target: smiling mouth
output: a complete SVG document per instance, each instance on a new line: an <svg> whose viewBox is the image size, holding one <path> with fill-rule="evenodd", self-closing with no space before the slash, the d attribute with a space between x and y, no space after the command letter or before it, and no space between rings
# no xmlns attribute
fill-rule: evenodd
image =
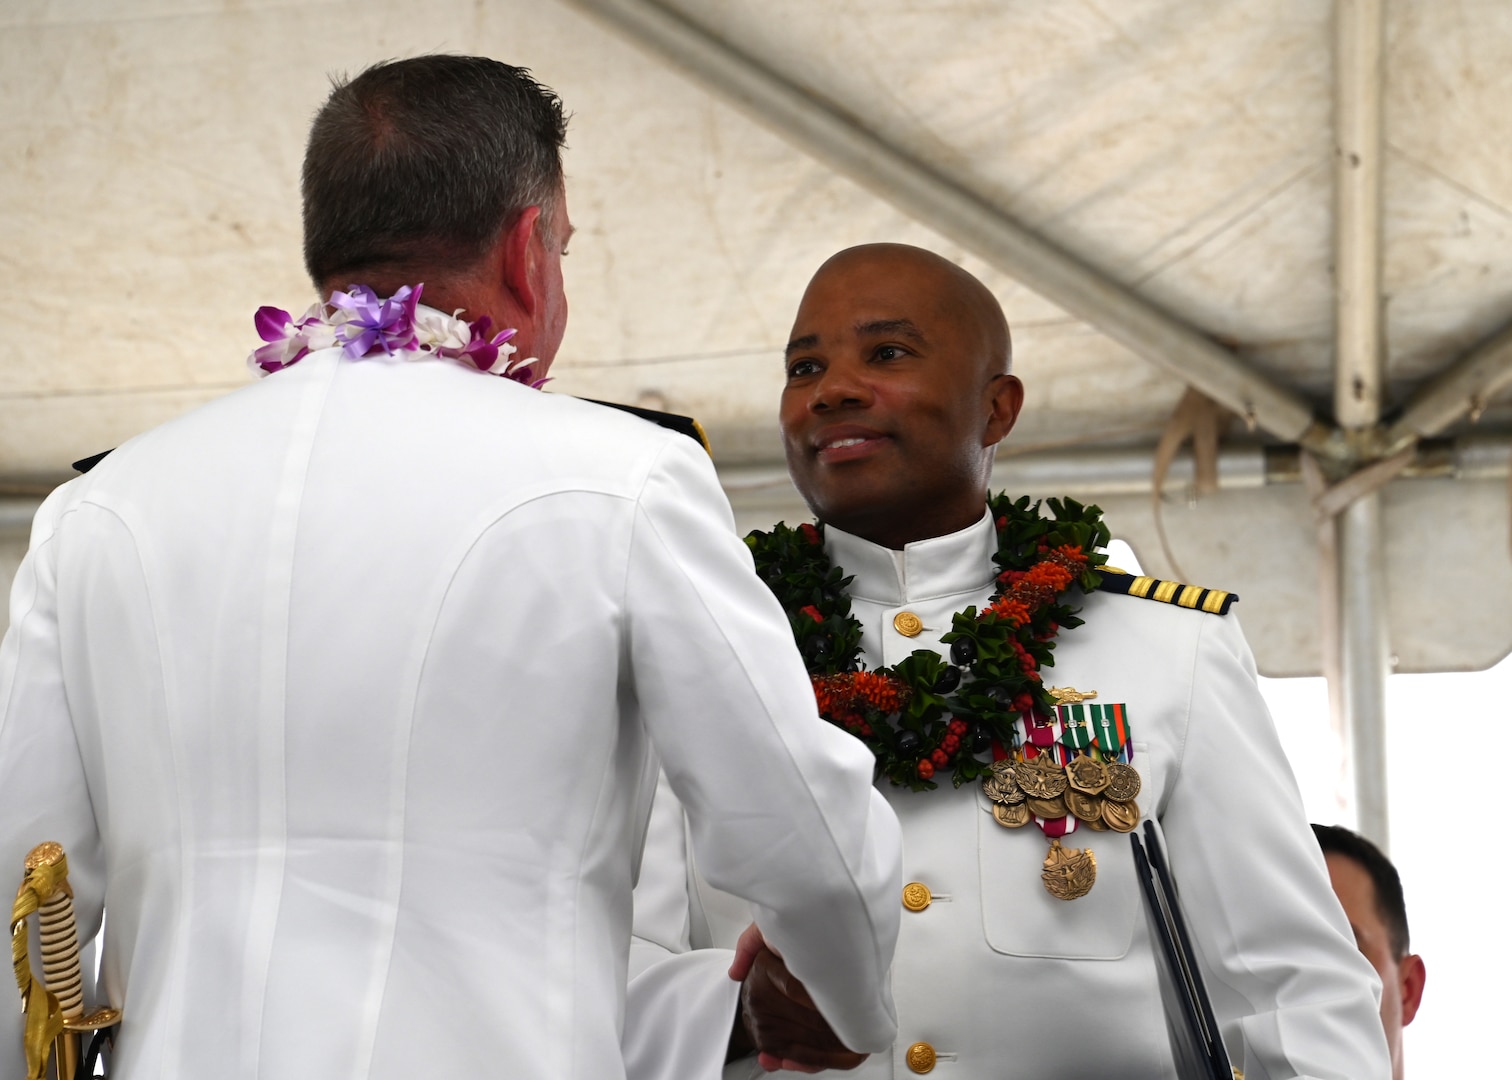
<svg viewBox="0 0 1512 1080"><path fill-rule="evenodd" d="M888 436L873 433L849 435L822 440L816 447L816 456L821 463L838 463L868 457L878 450L888 441Z"/></svg>

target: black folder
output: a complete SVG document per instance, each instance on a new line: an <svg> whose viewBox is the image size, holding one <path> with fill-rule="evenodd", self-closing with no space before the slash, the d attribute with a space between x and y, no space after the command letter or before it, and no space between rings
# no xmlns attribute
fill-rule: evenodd
<svg viewBox="0 0 1512 1080"><path fill-rule="evenodd" d="M1179 1080L1234 1080L1239 1075L1232 1067L1222 1040L1190 939L1174 881L1165 858L1162 843L1151 822L1145 822L1143 842L1137 832L1130 835L1136 869L1143 890L1155 951L1163 1005L1173 1054Z"/></svg>

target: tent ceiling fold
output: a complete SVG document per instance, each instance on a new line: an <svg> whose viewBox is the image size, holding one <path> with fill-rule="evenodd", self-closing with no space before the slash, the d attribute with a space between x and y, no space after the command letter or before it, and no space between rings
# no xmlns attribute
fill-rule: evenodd
<svg viewBox="0 0 1512 1080"><path fill-rule="evenodd" d="M0 146L8 163L0 203L8 276L0 313L0 490L46 487L72 462L243 384L256 306L304 307L312 298L299 261L298 169L306 125L334 73L425 51L481 52L530 65L573 111L568 167L571 214L580 230L565 268L573 312L551 390L657 405L702 419L725 475L782 467L774 420L782 346L806 278L835 249L878 238L921 244L958 261L993 289L1008 313L1029 405L999 463L1008 476L1049 476L1077 455L1148 453L1189 381L1258 421L1255 436L1290 444L1334 412L1332 5L1311 1L968 4L911 0L665 0L660 9L725 44L871 141L946 189L994 215L1000 234L934 219L933 186L912 189L923 210L874 193L894 179L836 170L576 4L552 0L432 0L420 25L408 3L267 0L24 0L0 10ZM1385 6L1381 240L1384 441L1512 432L1505 339L1512 308L1512 9L1491 0L1393 0ZM1397 479L1383 491L1392 640L1404 668L1482 665L1507 651L1512 629L1482 598L1505 593L1506 480ZM1246 595L1240 612L1266 671L1315 671L1312 611L1291 603L1314 585L1315 565L1284 536L1311 537L1313 524L1300 483L1227 491L1189 506L1179 483L1167 492L1166 521L1176 553L1191 574ZM1147 496L1114 485L1103 505L1153 569ZM1003 261L978 243L985 235L1041 272ZM753 493L734 492L739 514L756 513ZM1435 530L1419 513L1444 514L1457 528ZM1114 331L1103 297L1131 323Z"/></svg>

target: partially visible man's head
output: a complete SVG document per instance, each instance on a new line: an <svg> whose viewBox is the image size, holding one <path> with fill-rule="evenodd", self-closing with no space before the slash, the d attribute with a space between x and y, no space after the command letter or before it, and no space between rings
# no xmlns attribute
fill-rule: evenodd
<svg viewBox="0 0 1512 1080"><path fill-rule="evenodd" d="M994 446L1011 430L1022 402L1022 386L1009 372L1012 343L999 303L981 282L951 262L925 250L898 244L872 244L841 251L819 268L803 296L786 352L786 380L780 415L789 470L802 495L822 521L890 547L966 528L982 516Z"/></svg>
<svg viewBox="0 0 1512 1080"><path fill-rule="evenodd" d="M542 208L538 229L548 256L559 255L567 230L561 157L566 124L560 100L521 69L482 57L434 55L377 64L350 81L338 81L312 126L303 169L304 246L306 269L321 292L353 283L412 283L467 275L486 257L507 227L532 207ZM546 265L540 272L549 281L552 269Z"/></svg>
<svg viewBox="0 0 1512 1080"><path fill-rule="evenodd" d="M1383 986L1381 1016L1391 1054L1395 1080L1403 1077L1401 1029L1413 1020L1420 1004L1425 980L1423 960L1411 952L1403 889L1396 868L1372 842L1341 826L1311 826L1325 855L1331 882L1354 932L1358 947L1380 976Z"/></svg>

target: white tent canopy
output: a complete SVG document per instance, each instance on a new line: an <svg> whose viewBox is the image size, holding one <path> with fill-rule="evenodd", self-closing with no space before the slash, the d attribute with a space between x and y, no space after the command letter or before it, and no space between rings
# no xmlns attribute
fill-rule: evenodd
<svg viewBox="0 0 1512 1080"><path fill-rule="evenodd" d="M1174 465L1162 511L1172 553L1191 580L1233 590L1263 671L1314 674L1324 668L1318 516L1304 481L1311 460L1333 484L1366 469L1341 531L1345 685L1361 723L1376 723L1369 694L1388 666L1420 671L1486 667L1512 649L1507 487L1512 349L1499 335L1512 317L1512 8L1498 0L1306 0L896 4L854 0L522 0L340 3L317 0L16 0L0 9L6 177L0 200L9 275L0 373L0 576L19 558L25 518L70 462L242 384L257 305L302 309L313 297L300 265L298 173L306 126L332 74L423 51L479 52L531 67L570 108L569 207L579 231L566 267L573 312L551 390L693 413L704 423L743 525L803 513L783 475L774 418L782 348L802 285L824 257L853 243L883 239L922 244L959 261L993 288L1008 314L1029 406L999 460L999 480L1014 491L1097 500L1152 573L1174 573L1156 538L1150 483L1156 442L1189 384L1239 414L1222 444L1218 493L1191 499L1191 462Z"/></svg>

